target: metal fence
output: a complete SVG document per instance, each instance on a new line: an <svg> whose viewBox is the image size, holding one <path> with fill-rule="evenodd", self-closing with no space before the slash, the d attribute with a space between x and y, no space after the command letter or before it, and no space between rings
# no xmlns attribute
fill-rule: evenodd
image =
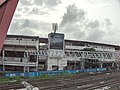
<svg viewBox="0 0 120 90"><path fill-rule="evenodd" d="M27 77L36 76L45 75L43 74L48 75L58 75L66 73L67 74L71 74L85 72L99 72L104 71L107 69L105 68L93 68L91 69L87 69L73 70L65 70L51 71L46 71L32 72L25 72L23 73L19 72L9 73L5 73L5 77L9 77L20 76Z"/></svg>

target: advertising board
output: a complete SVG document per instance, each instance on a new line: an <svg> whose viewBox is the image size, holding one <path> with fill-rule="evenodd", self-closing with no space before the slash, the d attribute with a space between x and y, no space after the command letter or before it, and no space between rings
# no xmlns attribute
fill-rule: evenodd
<svg viewBox="0 0 120 90"><path fill-rule="evenodd" d="M48 35L49 39L49 47L50 49L54 49L63 50L64 48L64 34L56 33L51 33Z"/></svg>

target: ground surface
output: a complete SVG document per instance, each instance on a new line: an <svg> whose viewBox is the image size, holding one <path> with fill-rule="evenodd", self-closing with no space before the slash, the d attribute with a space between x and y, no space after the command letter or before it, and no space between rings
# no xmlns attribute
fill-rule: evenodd
<svg viewBox="0 0 120 90"><path fill-rule="evenodd" d="M115 71L106 72L102 73L98 73L82 74L70 75L66 75L54 77L47 79L31 79L33 80L29 79L26 79L27 82L32 85L39 88L39 90L120 90L120 71L116 70L118 71L115 70ZM12 81L14 82L1 83L0 86L0 90L2 90L17 89L24 88L24 86L20 83L22 82L18 82Z"/></svg>

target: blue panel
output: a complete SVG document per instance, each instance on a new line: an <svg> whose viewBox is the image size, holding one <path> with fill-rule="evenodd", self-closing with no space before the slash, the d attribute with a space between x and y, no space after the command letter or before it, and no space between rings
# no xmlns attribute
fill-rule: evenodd
<svg viewBox="0 0 120 90"><path fill-rule="evenodd" d="M65 70L51 71L46 71L32 72L28 72L22 73L18 72L14 73L5 73L6 78L7 77L20 76L28 76L26 77L35 76L39 76L44 74L49 75L59 75L65 73L71 74L81 72L93 72L104 71L107 69L105 68L93 68L91 69L87 69L73 70Z"/></svg>

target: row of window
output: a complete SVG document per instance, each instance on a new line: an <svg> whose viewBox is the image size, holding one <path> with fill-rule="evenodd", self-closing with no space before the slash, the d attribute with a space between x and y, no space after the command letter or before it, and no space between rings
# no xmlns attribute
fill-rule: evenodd
<svg viewBox="0 0 120 90"><path fill-rule="evenodd" d="M14 39L19 40L28 40L28 39L16 38L12 39L14 38L8 38L5 40L16 40ZM29 39L29 40L33 41L37 41L34 39Z"/></svg>

